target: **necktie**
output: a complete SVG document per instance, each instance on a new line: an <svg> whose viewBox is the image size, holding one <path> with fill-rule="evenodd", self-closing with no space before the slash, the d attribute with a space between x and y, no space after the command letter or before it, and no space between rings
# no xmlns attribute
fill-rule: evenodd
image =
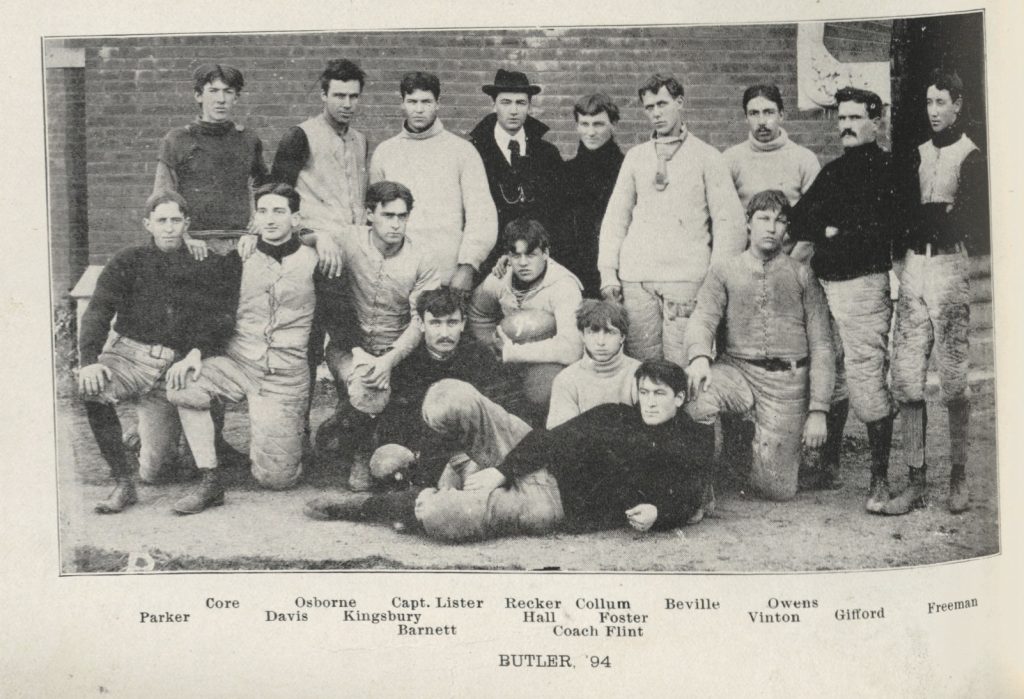
<svg viewBox="0 0 1024 699"><path fill-rule="evenodd" d="M509 143L510 159L510 164L513 169L517 169L521 159L520 152L520 146L519 142L515 140L511 140Z"/></svg>

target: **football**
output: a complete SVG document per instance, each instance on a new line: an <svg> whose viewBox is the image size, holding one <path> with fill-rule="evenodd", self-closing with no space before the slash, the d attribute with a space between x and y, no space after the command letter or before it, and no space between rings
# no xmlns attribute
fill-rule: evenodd
<svg viewBox="0 0 1024 699"><path fill-rule="evenodd" d="M556 322L553 314L548 311L532 309L525 309L504 317L500 325L501 329L514 343L519 344L533 342L550 338L556 334Z"/></svg>
<svg viewBox="0 0 1024 699"><path fill-rule="evenodd" d="M374 451L369 465L372 476L378 480L399 482L406 479L409 469L415 464L416 456L412 451L402 445L394 444L385 444Z"/></svg>

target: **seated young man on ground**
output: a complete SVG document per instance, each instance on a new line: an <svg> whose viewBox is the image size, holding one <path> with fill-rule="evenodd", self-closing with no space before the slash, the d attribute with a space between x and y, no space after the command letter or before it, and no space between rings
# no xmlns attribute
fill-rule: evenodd
<svg viewBox="0 0 1024 699"><path fill-rule="evenodd" d="M576 311L582 299L582 285L575 275L549 256L549 240L547 232L538 221L522 218L508 224L503 233L502 245L507 257L507 273L502 276L488 275L473 293L469 311L470 327L477 340L492 347L505 364L514 365L522 372L524 386L530 405L526 416L531 423L541 424L548 411L552 379L563 368L579 359L583 353L582 339L576 327ZM502 321L525 311L546 313L553 322L553 333L541 333L542 339L532 336L542 329L526 327L522 338L510 338L503 328Z"/></svg>
<svg viewBox="0 0 1024 699"><path fill-rule="evenodd" d="M204 478L198 487L175 504L174 509L181 514L193 514L223 502L224 492L219 476L210 409L212 401L247 401L250 421L250 455L253 476L264 488L281 489L292 487L301 476L304 441L304 419L309 389L307 347L316 304L317 254L301 244L294 232L300 223L300 196L287 184L267 184L254 192L255 212L254 219L259 230L257 250L242 263L242 276L235 320L235 330L224 355L208 358L189 355L185 378L168 389L168 400L177 406L184 433ZM227 254L236 258L237 251Z"/></svg>
<svg viewBox="0 0 1024 699"><path fill-rule="evenodd" d="M143 225L152 236L151 244L127 248L117 253L105 266L83 318L80 336L81 366L78 379L91 430L117 484L111 496L94 507L98 513L118 513L138 500L122 436L122 429L114 405L123 400L138 399L139 462L140 478L150 483L160 478L162 470L176 458L180 429L175 409L165 398L165 380L177 381L187 364L181 357L204 357L222 350L233 330L241 267L238 258L211 257L199 263L187 252L182 238L189 224L187 203L178 193L162 192L148 198ZM113 331L109 328L116 315Z"/></svg>
<svg viewBox="0 0 1024 699"><path fill-rule="evenodd" d="M594 407L607 403L636 404L635 370L641 365L639 360L626 356L623 351L624 339L628 331L628 317L623 306L611 302L588 299L582 302L576 314L577 326L583 337L584 356L560 372L553 380L547 426L549 430Z"/></svg>
<svg viewBox="0 0 1024 699"><path fill-rule="evenodd" d="M686 377L680 366L660 359L642 363L635 373L640 405L603 404L549 430L534 430L463 382L447 379L432 385L423 403L423 417L430 429L457 438L480 470L466 477L460 488L425 488L367 496L355 495L314 500L306 505L306 514L315 518L390 523L442 540L457 541L522 534L543 534L563 528L576 531L612 528L627 524L638 531L663 530L688 523L700 512L703 484L714 454L713 427L695 423L680 409L685 401Z"/></svg>
<svg viewBox="0 0 1024 699"><path fill-rule="evenodd" d="M788 500L797 493L801 447L821 448L826 436L826 417L834 384L834 367L828 311L823 292L810 268L781 251L791 205L779 190L767 190L754 195L746 208L750 245L745 252L728 259L714 261L702 286L685 335L690 400L686 409L696 421L711 424L720 413L756 413L750 485L769 500ZM712 366L711 362L716 333L723 319L725 323L725 349Z"/></svg>
<svg viewBox="0 0 1024 699"><path fill-rule="evenodd" d="M438 381L448 378L466 382L510 412L516 412L518 399L514 378L495 358L491 351L463 333L466 325L465 294L446 286L425 291L417 298L414 322L423 334L423 342L393 371L391 381L392 393L388 404L378 418L372 445L403 445L415 458L415 467L410 475L413 484L436 485L447 463L463 473L468 466L468 458L458 447L426 427L421 418L422 404L429 387Z"/></svg>

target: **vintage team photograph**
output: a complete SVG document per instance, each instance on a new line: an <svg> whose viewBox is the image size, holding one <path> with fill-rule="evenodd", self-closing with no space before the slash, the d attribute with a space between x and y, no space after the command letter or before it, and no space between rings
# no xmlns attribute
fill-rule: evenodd
<svg viewBox="0 0 1024 699"><path fill-rule="evenodd" d="M1000 553L984 16L980 13L805 23L55 37L43 39L56 436L56 464L60 574L311 570L454 570L763 573L889 569L974 559Z"/></svg>

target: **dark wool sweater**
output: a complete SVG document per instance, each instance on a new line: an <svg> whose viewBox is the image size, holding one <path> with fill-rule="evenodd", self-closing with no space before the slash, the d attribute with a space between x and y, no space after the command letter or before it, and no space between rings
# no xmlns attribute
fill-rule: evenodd
<svg viewBox="0 0 1024 699"><path fill-rule="evenodd" d="M83 366L95 363L107 339L111 321L116 316L114 330L120 335L142 343L164 345L182 353L198 347L204 357L221 353L233 334L241 276L241 260L235 253L225 256L211 255L202 262L195 261L184 245L175 251L163 252L151 242L149 246L136 246L121 250L107 264L100 275L93 296L83 317L80 338L81 361Z"/></svg>
<svg viewBox="0 0 1024 699"><path fill-rule="evenodd" d="M461 380L477 388L482 394L513 414L520 414L522 397L517 376L507 367L498 362L491 350L475 342L465 333L452 356L444 361L435 358L423 343L394 369L391 381L392 395L388 405L380 417L376 435L380 444L395 443L401 444L421 454L414 476L414 483L426 486L435 486L448 459L459 450L457 439L446 439L426 426L421 416L423 399L431 385L445 378Z"/></svg>
<svg viewBox="0 0 1024 699"><path fill-rule="evenodd" d="M852 279L873 273L888 271L891 267L891 247L902 226L890 154L872 142L847 149L843 156L825 165L811 186L794 208L790 229L791 239L809 241L815 245L815 253L810 263L818 279L831 281ZM826 238L825 228L829 226L836 226L840 232L832 238Z"/></svg>
<svg viewBox="0 0 1024 699"><path fill-rule="evenodd" d="M193 233L208 230L245 230L250 218L251 209L250 179L254 186L260 186L269 179L262 155L262 144L259 138L251 132L230 122L212 123L198 120L186 126L173 129L160 142L159 160L174 172L177 182L177 191L188 201L190 212L190 229Z"/></svg>
<svg viewBox="0 0 1024 699"><path fill-rule="evenodd" d="M598 297L600 290L600 277L597 267L598 246L601 223L625 155L612 138L597 150L590 150L580 143L576 156L565 163L565 208L566 218L560 230L563 235L551 249L552 256L573 272L584 285L584 296Z"/></svg>
<svg viewBox="0 0 1024 699"><path fill-rule="evenodd" d="M622 526L626 521L625 511L639 504L652 504L659 510L653 529L668 529L685 524L700 506L705 478L710 472L714 449L714 427L695 423L683 412L663 425L651 426L644 423L637 407L618 404L606 404L592 409L550 430L537 429L527 435L508 455L499 468L510 481L545 467L557 479L567 523L571 528L596 529Z"/></svg>

